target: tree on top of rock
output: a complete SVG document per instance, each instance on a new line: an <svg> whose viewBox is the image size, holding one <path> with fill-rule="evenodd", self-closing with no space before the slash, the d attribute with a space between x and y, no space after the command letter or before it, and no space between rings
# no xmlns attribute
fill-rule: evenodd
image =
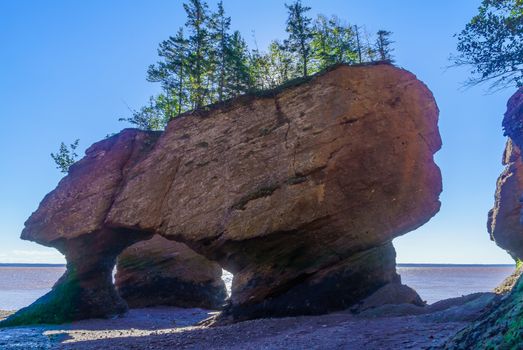
<svg viewBox="0 0 523 350"><path fill-rule="evenodd" d="M56 154L51 152L51 156L55 163L57 168L63 173L68 173L70 166L76 162L78 155L76 152L76 150L79 144L79 139L76 139L73 143L68 146L63 142L61 144L59 150Z"/></svg>
<svg viewBox="0 0 523 350"><path fill-rule="evenodd" d="M253 84L250 73L248 48L247 44L241 35L239 31L235 31L229 38L229 43L226 47L226 50L224 66L224 77L223 96L226 98L231 98L247 91Z"/></svg>
<svg viewBox="0 0 523 350"><path fill-rule="evenodd" d="M391 46L393 42L390 38L392 32L384 30L380 30L377 32L376 47L376 51L380 61L393 61L392 51L393 51Z"/></svg>
<svg viewBox="0 0 523 350"><path fill-rule="evenodd" d="M211 86L210 76L211 68L211 60L210 53L212 49L211 40L208 28L210 19L208 12L208 5L200 0L189 0L189 2L183 4L187 17L186 26L190 34L188 41L188 45L189 51L188 60L190 91L191 101L194 108L199 108L206 104L211 102L209 94Z"/></svg>
<svg viewBox="0 0 523 350"><path fill-rule="evenodd" d="M289 37L284 41L290 52L297 54L300 58L300 62L304 77L308 76L308 66L310 58L311 48L310 44L313 38L313 34L311 25L312 19L306 16L306 13L312 8L305 6L303 6L300 0L298 0L290 5L284 4L288 10L288 15L286 31L289 33Z"/></svg>
<svg viewBox="0 0 523 350"><path fill-rule="evenodd" d="M318 15L313 27L314 37L311 44L313 56L318 70L326 68L334 64L343 63L354 63L358 61L358 55L356 45L356 38L352 26L342 24L339 18L335 16L328 18L322 15Z"/></svg>
<svg viewBox="0 0 523 350"><path fill-rule="evenodd" d="M164 91L170 96L173 102L175 114L169 115L169 119L173 118L184 110L188 104L187 80L188 62L188 42L184 36L183 29L180 28L175 37L171 37L159 44L158 55L163 59L155 65L150 65L147 74L147 80L151 82L160 82Z"/></svg>
<svg viewBox="0 0 523 350"><path fill-rule="evenodd" d="M523 0L483 0L476 16L474 16L457 37L458 41L457 47L458 55L451 58L456 66L472 66L472 76L465 84L470 85L475 85L486 82L490 83L490 88L504 88L515 85L523 87Z"/></svg>
<svg viewBox="0 0 523 350"><path fill-rule="evenodd" d="M218 2L218 11L211 16L210 24L211 36L214 56L213 59L215 66L216 86L217 100L221 102L224 98L224 93L226 82L226 73L228 61L228 55L232 53L229 48L230 42L229 30L230 31L231 18L226 16L223 5L223 1Z"/></svg>

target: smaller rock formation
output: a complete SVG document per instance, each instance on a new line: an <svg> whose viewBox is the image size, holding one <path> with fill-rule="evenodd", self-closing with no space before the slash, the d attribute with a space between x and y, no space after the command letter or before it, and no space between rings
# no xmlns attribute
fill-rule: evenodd
<svg viewBox="0 0 523 350"><path fill-rule="evenodd" d="M385 305L390 305L409 304L421 307L427 306L426 304L417 293L416 291L409 287L400 283L389 283L375 292L351 309L354 313L360 313L367 310L381 307Z"/></svg>
<svg viewBox="0 0 523 350"><path fill-rule="evenodd" d="M491 235L491 239L495 241L497 245L506 250L511 254L514 259L523 258L523 226L520 221L521 211L522 207L521 198L523 194L523 164L519 147L509 138L507 142L503 158L503 163L506 167L498 179L495 197L495 203L494 207L489 213L489 218L487 226L488 230Z"/></svg>
<svg viewBox="0 0 523 350"><path fill-rule="evenodd" d="M505 136L507 136L513 140L517 146L521 149L523 148L523 87L520 87L517 92L512 95L507 104L507 110L504 116L502 124L503 126Z"/></svg>
<svg viewBox="0 0 523 350"><path fill-rule="evenodd" d="M498 245L506 250L516 259L523 259L523 224L521 218L521 199L523 192L523 164L520 150L523 146L523 88L520 88L509 100L503 122L504 134L509 137L503 159L503 163L507 166L498 179L494 207L489 213L488 227L492 237ZM515 283L512 289L490 312L486 313L477 321L460 332L445 345L447 350L489 349L521 349L523 345L523 279L517 275L521 275L521 269L502 284L497 290L505 292ZM516 277L520 279L515 282Z"/></svg>
<svg viewBox="0 0 523 350"><path fill-rule="evenodd" d="M47 195L41 203L38 210L26 221L22 238L55 248L65 255L67 262L67 270L50 292L28 307L22 309L1 323L2 326L42 323L61 323L88 318L106 317L123 313L127 310L127 304L118 294L112 282L112 272L118 255L128 246L138 241L150 238L154 233L127 228L110 228L105 226L105 213L111 205L119 187L130 166L148 152L158 137L159 133L127 129L114 136L93 144L86 152L86 156L71 167L68 175L62 179L56 189Z"/></svg>
<svg viewBox="0 0 523 350"><path fill-rule="evenodd" d="M168 240L158 235L149 240L136 243L125 250L118 256L115 283L120 296L126 300L129 306L134 308L164 305L183 307L197 307L209 309L218 309L222 307L227 296L225 285L221 278L222 270L219 265L194 252L184 244Z"/></svg>

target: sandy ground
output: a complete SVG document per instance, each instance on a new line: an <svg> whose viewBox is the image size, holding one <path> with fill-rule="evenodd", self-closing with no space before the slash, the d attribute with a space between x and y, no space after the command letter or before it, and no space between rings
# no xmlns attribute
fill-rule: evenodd
<svg viewBox="0 0 523 350"><path fill-rule="evenodd" d="M326 315L254 320L221 327L206 327L196 325L201 321L215 315L210 311L199 309L187 309L164 307L130 310L125 316L112 319L95 319L80 321L65 325L49 326L16 327L0 329L0 350L66 349L253 349L363 349L367 350L382 349L392 350L437 348L453 335L495 304L500 297L492 293L477 293L471 295L445 300L423 307L410 304L380 306L355 315L348 311ZM0 319L7 316L10 312L0 311Z"/></svg>
<svg viewBox="0 0 523 350"><path fill-rule="evenodd" d="M327 315L249 321L227 326L208 328L200 326L191 326L213 314L209 311L198 309L161 308L133 309L124 317L106 320L88 320L76 322L68 325L8 328L0 330L0 350L21 349L209 349L383 349L424 349L440 345L468 323L463 321L443 322L427 315L380 318L367 318L357 317L349 313L339 313Z"/></svg>

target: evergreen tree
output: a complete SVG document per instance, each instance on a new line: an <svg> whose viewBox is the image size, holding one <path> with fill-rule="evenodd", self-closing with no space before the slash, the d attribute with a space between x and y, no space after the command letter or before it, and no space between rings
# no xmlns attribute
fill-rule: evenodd
<svg viewBox="0 0 523 350"><path fill-rule="evenodd" d="M175 37L171 37L160 44L158 51L158 55L163 58L163 61L158 62L157 65L151 65L148 70L147 80L151 82L160 82L164 91L176 99L170 104L175 104L177 108L172 116L173 118L176 114L180 114L187 109L188 101L187 87L188 75L188 41L184 38L183 29L180 28Z"/></svg>
<svg viewBox="0 0 523 350"><path fill-rule="evenodd" d="M393 49L391 47L393 41L390 40L390 36L392 35L392 32L384 30L380 30L377 32L376 47L376 51L380 60L383 61L387 60L392 62L393 60L392 54Z"/></svg>
<svg viewBox="0 0 523 350"><path fill-rule="evenodd" d="M227 45L224 66L224 89L223 94L224 98L230 98L246 92L253 84L250 73L248 47L245 41L242 37L239 31L235 31L230 37L229 45Z"/></svg>
<svg viewBox="0 0 523 350"><path fill-rule="evenodd" d="M218 11L212 16L211 27L211 36L214 46L215 71L217 76L216 82L217 88L217 97L218 101L222 101L224 98L224 91L226 83L226 74L228 59L227 55L232 51L229 48L230 37L229 32L230 28L231 18L225 16L225 11L223 5L223 1L218 2Z"/></svg>
<svg viewBox="0 0 523 350"><path fill-rule="evenodd" d="M149 104L137 110L131 110L132 117L120 119L146 130L158 130L164 128L168 121L187 110L233 97L253 89L266 89L275 87L299 76L305 76L337 63L347 63L362 62L366 59L374 60L376 55L390 58L390 32L379 31L375 50L369 43L368 35L359 28L342 24L336 16L330 18L320 15L311 26L312 20L306 15L310 8L302 5L301 0L296 0L290 5L285 5L288 11L288 18L286 22L287 39L282 43L276 40L270 44L266 53L260 51L257 46L254 50L250 50L239 32L230 33L231 18L226 16L222 0L218 3L216 12L210 14L206 0L188 0L183 6L187 16L186 27L188 37L181 28L174 37L170 37L159 45L158 54L161 60L148 68L147 81L160 82L163 92L155 97L150 97Z"/></svg>
<svg viewBox="0 0 523 350"><path fill-rule="evenodd" d="M360 28L356 25L354 27L354 33L356 41L356 50L358 59L358 63L362 63L363 61L363 48L361 38Z"/></svg>
<svg viewBox="0 0 523 350"><path fill-rule="evenodd" d="M310 44L313 38L313 34L311 24L312 19L306 16L306 13L312 8L301 5L301 0L297 0L290 5L285 5L288 10L288 15L286 31L290 34L285 43L290 52L297 54L300 59L300 65L303 71L303 75L304 77L308 76L308 66L310 58L311 45Z"/></svg>
<svg viewBox="0 0 523 350"><path fill-rule="evenodd" d="M209 91L211 84L210 80L212 80L210 76L212 68L211 61L209 56L212 49L209 31L209 23L208 6L206 2L199 0L189 0L189 2L183 4L187 17L186 27L188 28L190 35L188 39L188 44L189 52L188 59L190 90L190 97L193 108L199 108L210 100Z"/></svg>

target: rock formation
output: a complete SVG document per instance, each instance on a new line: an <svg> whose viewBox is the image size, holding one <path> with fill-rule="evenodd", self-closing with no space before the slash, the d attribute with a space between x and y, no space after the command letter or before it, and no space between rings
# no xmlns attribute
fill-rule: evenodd
<svg viewBox="0 0 523 350"><path fill-rule="evenodd" d="M181 116L172 121L153 146L150 134L129 130L96 145L87 155L43 202L26 224L22 237L58 248L68 256L68 275L86 260L90 265L82 275L75 274L81 283L94 279L114 296L109 278L99 278L102 269L107 277L117 255L127 246L156 234L181 242L234 274L231 299L222 317L237 320L261 317L323 313L351 306L390 282L400 282L395 270L395 253L391 239L424 225L440 208L441 176L432 156L442 145L437 126L438 110L431 92L413 74L387 64L352 66L341 65L285 89L244 96ZM124 310L119 303L106 297L94 300L98 315ZM112 153L128 155L118 158Z"/></svg>
<svg viewBox="0 0 523 350"><path fill-rule="evenodd" d="M503 163L506 167L498 179L497 184L494 207L489 213L489 217L487 226L492 239L496 242L497 245L506 250L516 259L523 258L523 226L520 221L522 205L520 199L523 194L523 163L520 151L517 145L509 138L507 142L503 158Z"/></svg>
<svg viewBox="0 0 523 350"><path fill-rule="evenodd" d="M155 236L150 240L136 243L125 250L117 257L117 272L115 278L115 284L119 294L127 302L130 307L135 308L163 305L182 307L197 307L209 309L218 309L222 307L227 296L225 285L221 278L222 270L218 264L210 261L188 248L185 244L167 240L160 236Z"/></svg>
<svg viewBox="0 0 523 350"><path fill-rule="evenodd" d="M505 135L509 137L503 158L503 163L506 167L498 179L494 207L489 213L488 226L491 236L499 246L506 250L516 259L523 260L523 228L521 199L523 194L523 166L520 149L523 145L523 88L520 88L509 100L503 122ZM489 312L484 314L481 318L460 332L446 344L446 349L521 349L523 345L523 279L517 276L521 276L521 266L512 279L519 278L518 282L510 281L505 281L499 290L507 291L506 284L515 284L511 291Z"/></svg>
<svg viewBox="0 0 523 350"><path fill-rule="evenodd" d="M110 228L105 225L105 217L123 180L128 174L129 169L148 151L159 137L159 133L134 130L125 130L116 135L94 144L86 152L86 156L71 167L67 176L61 180L56 189L47 195L41 203L38 209L27 221L21 238L56 248L67 257L67 271L55 285L51 292L41 298L29 307L22 309L2 323L9 325L33 323L60 323L85 318L102 317L119 314L127 310L127 306L117 293L112 283L112 273L116 258L123 249L137 241L150 238L153 234L128 228Z"/></svg>

